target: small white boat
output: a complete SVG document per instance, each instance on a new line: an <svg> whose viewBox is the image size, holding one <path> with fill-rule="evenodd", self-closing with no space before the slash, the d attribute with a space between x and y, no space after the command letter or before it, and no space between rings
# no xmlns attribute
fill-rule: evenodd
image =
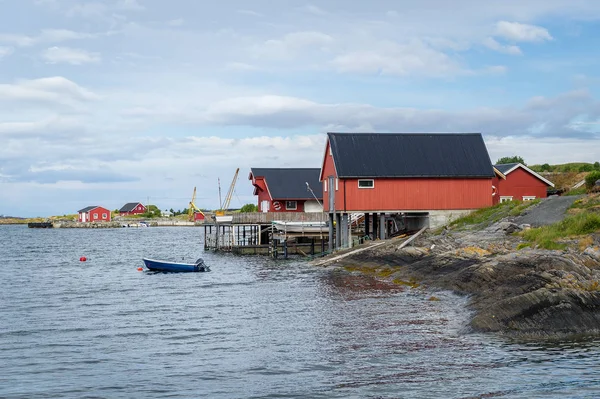
<svg viewBox="0 0 600 399"><path fill-rule="evenodd" d="M324 233L328 232L328 224L326 221L322 222L315 222L313 221L309 222L273 221L272 223L274 227L278 230L285 232L292 233Z"/></svg>

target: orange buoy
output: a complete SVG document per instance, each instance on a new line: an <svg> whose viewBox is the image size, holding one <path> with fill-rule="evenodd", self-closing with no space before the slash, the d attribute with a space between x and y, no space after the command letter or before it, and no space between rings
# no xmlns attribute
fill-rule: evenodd
<svg viewBox="0 0 600 399"><path fill-rule="evenodd" d="M79 260L82 262L88 261L87 260L87 258L83 256L82 258L81 256Z"/></svg>
<svg viewBox="0 0 600 399"><path fill-rule="evenodd" d="M143 268L142 267L138 267L137 270L139 271L143 271Z"/></svg>

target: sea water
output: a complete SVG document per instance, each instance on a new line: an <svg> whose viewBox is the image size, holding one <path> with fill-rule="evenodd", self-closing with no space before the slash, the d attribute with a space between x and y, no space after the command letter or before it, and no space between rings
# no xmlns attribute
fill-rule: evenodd
<svg viewBox="0 0 600 399"><path fill-rule="evenodd" d="M276 261L262 256L241 257L202 251L202 229L178 227L103 229L29 229L23 226L0 226L0 398L505 398L600 398L600 343L595 341L546 344L513 342L493 335L474 334L466 328L469 318L468 299L446 292L398 287L360 275L312 266L301 259ZM144 257L192 262L202 256L212 272L169 274L138 271ZM432 294L441 300L430 301Z"/></svg>

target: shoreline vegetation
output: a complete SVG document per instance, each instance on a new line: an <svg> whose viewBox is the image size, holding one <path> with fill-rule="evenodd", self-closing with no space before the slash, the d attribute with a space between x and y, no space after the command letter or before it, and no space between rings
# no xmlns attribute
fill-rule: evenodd
<svg viewBox="0 0 600 399"><path fill-rule="evenodd" d="M558 202L556 197L530 203L508 202L480 210L455 221L443 228L423 234L406 247L399 248L402 241L391 239L389 243L349 256L330 265L342 273L362 273L409 289L448 290L470 297L469 308L474 311L469 326L472 331L497 333L518 339L549 340L573 339L600 336L600 193L560 199L571 203L563 217L558 216L557 222L536 227L521 222L541 211L545 203ZM429 300L438 300L434 295Z"/></svg>

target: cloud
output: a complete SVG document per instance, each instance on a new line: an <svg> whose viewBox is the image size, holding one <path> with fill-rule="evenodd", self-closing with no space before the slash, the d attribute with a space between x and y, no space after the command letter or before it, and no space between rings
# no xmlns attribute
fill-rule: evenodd
<svg viewBox="0 0 600 399"><path fill-rule="evenodd" d="M61 76L52 77L28 80L19 80L15 83L11 84L0 84L0 102L6 102L12 104L16 101L29 101L47 103L53 103L72 106L83 102L94 101L101 98L94 93Z"/></svg>
<svg viewBox="0 0 600 399"><path fill-rule="evenodd" d="M523 42L539 42L551 40L553 39L548 30L543 27L515 22L500 21L496 25L496 35L512 41Z"/></svg>
<svg viewBox="0 0 600 399"><path fill-rule="evenodd" d="M185 22L183 18L176 18L178 19L174 19L167 21L167 25L170 26L174 27L183 26Z"/></svg>
<svg viewBox="0 0 600 399"><path fill-rule="evenodd" d="M324 33L315 31L301 31L287 34L279 39L269 39L259 46L254 46L253 51L257 57L267 57L275 59L279 58L282 59L295 57L305 51L327 51L329 45L331 45L334 41L333 37Z"/></svg>
<svg viewBox="0 0 600 399"><path fill-rule="evenodd" d="M0 59L2 59L2 58L10 55L13 53L14 49L11 47L0 46Z"/></svg>
<svg viewBox="0 0 600 399"><path fill-rule="evenodd" d="M47 49L42 53L42 57L49 63L55 64L58 63L67 63L73 65L80 65L88 63L93 63L100 62L101 58L99 54L97 53L88 52L84 50L65 47L52 47Z"/></svg>
<svg viewBox="0 0 600 399"><path fill-rule="evenodd" d="M413 40L409 43L401 44L388 41L375 44L369 49L354 51L335 57L331 63L335 69L341 72L407 76L414 75L437 77L450 76L459 74L463 68L459 61L440 51L434 49L417 40Z"/></svg>
<svg viewBox="0 0 600 399"><path fill-rule="evenodd" d="M310 5L306 5L304 9L309 13L314 15L321 16L329 14L324 10L323 9L312 4L308 4Z"/></svg>
<svg viewBox="0 0 600 399"><path fill-rule="evenodd" d="M391 107L381 108L366 104L339 103L323 104L301 98L278 96L242 97L218 102L209 107L204 115L206 124L232 125L280 128L294 128L321 127L331 125L351 130L367 125L378 131L395 131L428 132L451 131L465 132L476 131L501 137L513 135L592 138L599 139L600 134L580 129L573 121L584 116L586 120L600 119L600 103L586 91L579 90L552 97L533 97L522 108L487 108L483 107L452 112L444 110Z"/></svg>
<svg viewBox="0 0 600 399"><path fill-rule="evenodd" d="M88 18L101 17L109 10L105 4L98 2L86 2L84 3L79 3L74 5L68 9L65 14L68 17L81 17Z"/></svg>
<svg viewBox="0 0 600 399"><path fill-rule="evenodd" d="M33 46L34 45L46 43L54 43L72 40L92 38L96 35L64 29L43 29L38 36L31 36L15 34L0 34L0 43L6 43L15 45L21 47Z"/></svg>
<svg viewBox="0 0 600 399"><path fill-rule="evenodd" d="M116 6L117 9L139 11L145 10L146 8L137 1L139 0L119 0L119 1Z"/></svg>
<svg viewBox="0 0 600 399"><path fill-rule="evenodd" d="M522 51L518 46L514 45L502 45L493 38L489 37L483 40L483 45L495 51L511 55L522 55Z"/></svg>
<svg viewBox="0 0 600 399"><path fill-rule="evenodd" d="M235 11L240 14L256 17L263 17L264 15L255 11L246 9L239 9Z"/></svg>

